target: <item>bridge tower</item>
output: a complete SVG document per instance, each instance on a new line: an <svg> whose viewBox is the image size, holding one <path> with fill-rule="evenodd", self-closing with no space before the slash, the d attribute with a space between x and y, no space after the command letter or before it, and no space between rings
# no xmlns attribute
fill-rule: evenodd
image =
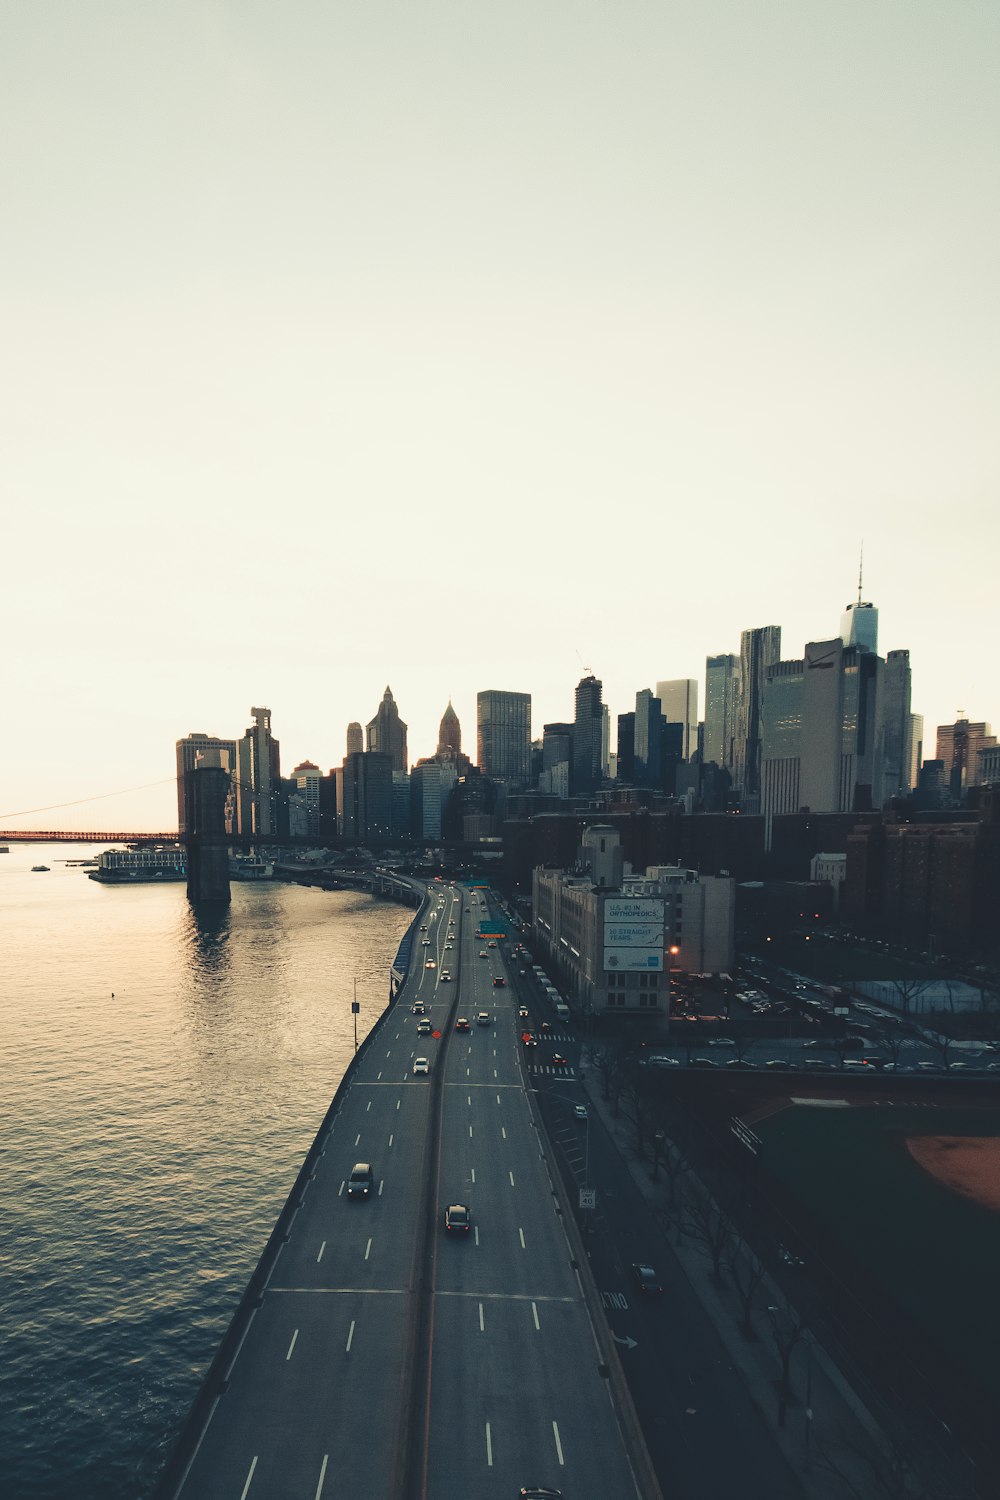
<svg viewBox="0 0 1000 1500"><path fill-rule="evenodd" d="M197 756L195 767L184 773L187 826L182 836L187 850L187 895L191 902L229 902L231 898L228 856L228 837L225 824L226 801L230 788L230 774L222 765L219 751L207 750Z"/></svg>

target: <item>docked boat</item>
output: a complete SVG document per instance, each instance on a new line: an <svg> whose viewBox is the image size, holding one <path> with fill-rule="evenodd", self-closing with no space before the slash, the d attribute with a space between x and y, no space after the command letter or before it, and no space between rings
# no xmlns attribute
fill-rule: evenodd
<svg viewBox="0 0 1000 1500"><path fill-rule="evenodd" d="M178 845L121 850L106 850L101 854L96 867L87 871L88 877L99 882L121 884L178 881L187 879L186 850Z"/></svg>
<svg viewBox="0 0 1000 1500"><path fill-rule="evenodd" d="M48 872L50 869L50 867L43 865L39 865L31 867L32 872Z"/></svg>
<svg viewBox="0 0 1000 1500"><path fill-rule="evenodd" d="M231 879L248 881L269 879L273 877L274 868L273 862L266 860L259 854L242 854L229 856L229 871Z"/></svg>

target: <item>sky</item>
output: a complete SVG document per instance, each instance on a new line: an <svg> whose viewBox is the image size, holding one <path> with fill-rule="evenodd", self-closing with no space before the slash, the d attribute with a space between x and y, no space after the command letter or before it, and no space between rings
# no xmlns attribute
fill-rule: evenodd
<svg viewBox="0 0 1000 1500"><path fill-rule="evenodd" d="M956 716L1000 721L995 661L998 532L1000 8L984 3L730 0L400 0L53 0L0 7L0 171L4 273L0 281L0 828L165 829L176 826L174 741L193 730L238 737L256 704L270 706L285 770L308 757L326 770L343 759L347 722L372 718L388 683L409 726L410 760L432 753L449 696L474 756L476 691L495 687L532 693L533 727L572 716L574 683L592 668L614 717L657 680L695 676L703 688L705 655L738 649L741 629L780 623L785 657L837 632L865 550L864 595L880 608L880 650L910 649L914 706L931 728Z"/></svg>

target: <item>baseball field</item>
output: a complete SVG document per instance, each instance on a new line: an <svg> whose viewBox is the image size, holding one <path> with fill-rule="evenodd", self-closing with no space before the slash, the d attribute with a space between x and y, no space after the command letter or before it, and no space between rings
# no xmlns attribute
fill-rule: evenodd
<svg viewBox="0 0 1000 1500"><path fill-rule="evenodd" d="M763 1164L868 1270L912 1321L996 1395L1000 1397L1000 1298L997 1294L997 1269L1000 1264L1000 1111L910 1104L832 1108L795 1104L753 1123L763 1142Z"/></svg>

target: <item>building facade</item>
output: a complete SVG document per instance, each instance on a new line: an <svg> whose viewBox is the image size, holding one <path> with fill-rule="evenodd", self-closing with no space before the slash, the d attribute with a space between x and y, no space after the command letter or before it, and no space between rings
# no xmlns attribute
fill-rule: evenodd
<svg viewBox="0 0 1000 1500"><path fill-rule="evenodd" d="M911 673L909 651L895 650L888 653L883 671L879 707L881 741L882 783L873 799L876 806L882 806L891 798L909 791L914 783L912 779L912 752Z"/></svg>
<svg viewBox="0 0 1000 1500"><path fill-rule="evenodd" d="M235 832L247 837L265 837L278 834L280 792L280 745L271 732L271 710L265 707L252 707L251 714L253 722L237 745L235 804Z"/></svg>
<svg viewBox="0 0 1000 1500"><path fill-rule="evenodd" d="M713 763L732 774L735 754L736 719L739 685L739 658L729 653L706 657L706 675L703 761Z"/></svg>
<svg viewBox="0 0 1000 1500"><path fill-rule="evenodd" d="M745 811L755 812L760 810L761 738L761 709L768 670L780 661L781 626L768 626L742 631L741 639L739 680L735 719L735 739L733 774L734 784L740 793Z"/></svg>
<svg viewBox="0 0 1000 1500"><path fill-rule="evenodd" d="M390 755L394 772L406 773L408 764L407 739L407 725L400 717L391 689L387 686L375 716L367 725L367 751Z"/></svg>
<svg viewBox="0 0 1000 1500"><path fill-rule="evenodd" d="M593 674L589 674L576 684L573 747L574 756L572 781L574 794L586 794L599 784L603 774L602 753L604 727L603 684Z"/></svg>
<svg viewBox="0 0 1000 1500"><path fill-rule="evenodd" d="M175 745L178 810L178 832L184 834L188 828L187 793L186 773L196 768L199 758L205 756L207 751L218 752L220 759L205 761L206 765L221 766L232 778L237 765L236 741L209 736L203 732L193 732L184 738L177 741ZM233 833L235 805L230 797L226 817L226 832Z"/></svg>
<svg viewBox="0 0 1000 1500"><path fill-rule="evenodd" d="M357 752L346 757L337 779L338 833L346 841L357 844L390 842L393 834L393 777L392 756L382 752Z"/></svg>
<svg viewBox="0 0 1000 1500"><path fill-rule="evenodd" d="M680 723L683 727L681 755L683 760L689 760L697 748L699 715L698 706L698 683L693 678L656 682L656 695L660 702L664 720L671 723Z"/></svg>
<svg viewBox="0 0 1000 1500"><path fill-rule="evenodd" d="M486 690L477 694L477 762L483 774L495 780L504 780L518 787L529 784L531 768L531 694L499 690Z"/></svg>

